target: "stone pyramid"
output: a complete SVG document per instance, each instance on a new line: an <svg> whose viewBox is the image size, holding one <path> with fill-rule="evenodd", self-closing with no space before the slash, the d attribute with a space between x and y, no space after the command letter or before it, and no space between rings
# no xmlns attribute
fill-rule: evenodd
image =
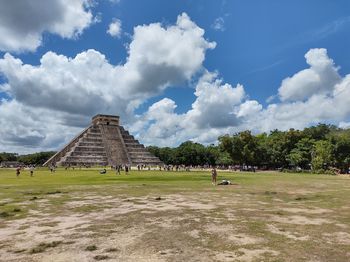
<svg viewBox="0 0 350 262"><path fill-rule="evenodd" d="M163 165L159 158L154 156L119 124L119 116L105 115L98 114L92 118L92 123L61 150L49 159L44 165L45 166L55 165L60 166L104 166L129 165L136 165L140 164L156 166L157 165Z"/></svg>

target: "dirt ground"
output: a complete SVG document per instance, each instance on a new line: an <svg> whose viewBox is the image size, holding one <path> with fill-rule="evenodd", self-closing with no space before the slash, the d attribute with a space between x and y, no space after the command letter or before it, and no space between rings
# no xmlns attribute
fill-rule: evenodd
<svg viewBox="0 0 350 262"><path fill-rule="evenodd" d="M331 186L327 187L327 180L302 188L293 184L283 183L283 178L262 186L245 184L244 180L229 186L184 187L178 184L162 186L158 184L78 185L65 186L53 191L22 188L16 188L17 196L11 199L9 194L0 200L0 206L11 205L7 214L12 216L0 218L0 261L80 261L245 261L350 261L350 207L343 194L350 192L349 180L339 181L343 191L333 191L338 182L331 180Z"/></svg>

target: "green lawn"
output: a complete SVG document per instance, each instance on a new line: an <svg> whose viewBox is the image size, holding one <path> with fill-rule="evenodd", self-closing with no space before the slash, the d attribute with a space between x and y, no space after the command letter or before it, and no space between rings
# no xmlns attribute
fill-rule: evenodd
<svg viewBox="0 0 350 262"><path fill-rule="evenodd" d="M110 170L104 175L99 174L99 169L70 170L58 169L53 175L46 169L35 170L34 177L29 177L29 171L24 170L18 178L12 169L0 169L0 261L93 261L97 260L124 261L350 261L350 176L330 176L307 174L257 173L233 173L219 172L218 180L228 179L234 184L229 186L214 186L210 183L210 172L198 171L187 172L131 171L127 177L123 171L121 176Z"/></svg>

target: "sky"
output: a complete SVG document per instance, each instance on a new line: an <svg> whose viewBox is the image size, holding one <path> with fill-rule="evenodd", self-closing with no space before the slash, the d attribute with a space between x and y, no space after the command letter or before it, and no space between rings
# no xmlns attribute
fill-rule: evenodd
<svg viewBox="0 0 350 262"><path fill-rule="evenodd" d="M350 0L180 0L174 1L152 0L55 0L47 1L25 0L12 1L0 0L0 151L23 153L58 150L90 124L92 116L99 114L120 115L122 124L144 145L175 146L187 140L208 144L217 143L218 136L248 130L257 133L268 132L275 129L284 130L291 128L300 129L320 123L333 124L342 128L350 128Z"/></svg>

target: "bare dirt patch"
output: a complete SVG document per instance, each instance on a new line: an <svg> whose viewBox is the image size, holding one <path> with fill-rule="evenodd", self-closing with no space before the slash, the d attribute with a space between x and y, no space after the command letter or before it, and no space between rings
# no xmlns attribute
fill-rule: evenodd
<svg viewBox="0 0 350 262"><path fill-rule="evenodd" d="M273 221L286 224L306 225L319 225L333 223L330 220L322 218L311 218L304 216L297 215L293 215L294 216L272 216L269 218Z"/></svg>
<svg viewBox="0 0 350 262"><path fill-rule="evenodd" d="M263 258L270 257L275 257L279 255L279 252L272 250L268 248L258 249L249 249L241 248L234 252L224 252L216 254L214 258L218 261L267 261Z"/></svg>
<svg viewBox="0 0 350 262"><path fill-rule="evenodd" d="M298 241L305 241L310 239L310 237L306 235L307 236L301 236L300 234L293 232L287 231L283 229L277 227L277 226L270 224L268 224L267 227L268 230L272 233L276 234L281 235L287 238Z"/></svg>

